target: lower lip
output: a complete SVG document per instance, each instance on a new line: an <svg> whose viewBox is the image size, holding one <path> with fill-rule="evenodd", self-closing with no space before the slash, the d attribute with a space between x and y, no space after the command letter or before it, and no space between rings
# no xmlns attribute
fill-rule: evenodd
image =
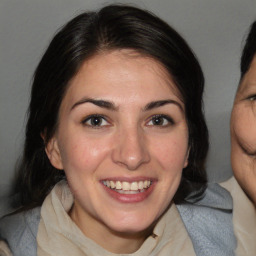
<svg viewBox="0 0 256 256"><path fill-rule="evenodd" d="M150 187L143 192L140 192L136 194L121 194L109 188L103 184L102 185L107 193L113 198L118 201L122 203L137 203L141 202L145 200L149 197L153 190L156 182L153 182Z"/></svg>

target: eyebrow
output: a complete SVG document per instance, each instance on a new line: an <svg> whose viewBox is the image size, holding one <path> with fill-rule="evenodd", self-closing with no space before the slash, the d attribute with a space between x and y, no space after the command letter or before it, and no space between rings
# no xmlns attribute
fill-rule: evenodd
<svg viewBox="0 0 256 256"><path fill-rule="evenodd" d="M169 99L167 100L163 100L151 102L147 104L144 108L144 111L148 111L155 108L161 107L168 104L174 104L179 107L182 112L184 112L184 110L181 104L178 102L174 100Z"/></svg>
<svg viewBox="0 0 256 256"><path fill-rule="evenodd" d="M115 111L119 110L118 109L118 107L113 103L109 101L102 100L98 100L90 98L84 98L80 100L74 104L71 108L71 110L72 110L78 106L85 103L91 103L102 108L103 108Z"/></svg>
<svg viewBox="0 0 256 256"><path fill-rule="evenodd" d="M113 102L102 100L98 100L90 98L83 98L77 102L72 106L70 111L71 111L78 106L85 103L91 103L102 108L109 109L107 110L117 111L118 109L118 108ZM168 104L173 104L179 107L182 112L184 112L184 110L181 104L174 100L168 99L166 100L154 101L147 104L143 109L143 111L148 111L157 108L161 107Z"/></svg>

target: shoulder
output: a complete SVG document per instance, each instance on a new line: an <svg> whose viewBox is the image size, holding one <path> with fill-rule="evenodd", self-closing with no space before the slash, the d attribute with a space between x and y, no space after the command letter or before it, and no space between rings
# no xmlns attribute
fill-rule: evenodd
<svg viewBox="0 0 256 256"><path fill-rule="evenodd" d="M234 252L236 248L236 239L234 233L232 219L232 213L233 203L232 198L229 192L216 183L208 184L208 185L203 198L195 202L189 199L188 199L186 204L180 205L176 205L179 211L182 219L191 239L197 255L209 255L214 256L235 255Z"/></svg>
<svg viewBox="0 0 256 256"><path fill-rule="evenodd" d="M0 239L5 240L8 244L10 248L15 256L17 251L19 253L16 255L36 255L36 237L39 223L40 219L40 206L31 210L3 217L0 221Z"/></svg>
<svg viewBox="0 0 256 256"><path fill-rule="evenodd" d="M235 192L239 190L241 190L241 189L236 180L233 175L231 178L226 181L225 181L221 183L220 184L220 185L231 193L231 195Z"/></svg>
<svg viewBox="0 0 256 256"><path fill-rule="evenodd" d="M12 255L8 246L4 241L0 241L0 255L3 256L12 256Z"/></svg>
<svg viewBox="0 0 256 256"><path fill-rule="evenodd" d="M224 187L230 192L233 197L234 210L233 211L233 219L234 229L237 239L238 246L237 247L237 255L255 255L256 247L256 208L239 185L235 178L233 177L220 185Z"/></svg>

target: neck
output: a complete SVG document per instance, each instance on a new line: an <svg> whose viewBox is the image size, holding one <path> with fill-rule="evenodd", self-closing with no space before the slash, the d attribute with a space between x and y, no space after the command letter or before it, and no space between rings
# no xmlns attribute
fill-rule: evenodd
<svg viewBox="0 0 256 256"><path fill-rule="evenodd" d="M146 230L139 232L131 233L121 232L117 232L107 227L104 223L100 223L94 218L90 215L85 215L81 216L78 211L74 208L72 208L69 214L71 218L82 231L86 237L90 238L103 248L110 252L118 254L128 254L136 252L141 246L147 237L152 234L153 227L150 227Z"/></svg>

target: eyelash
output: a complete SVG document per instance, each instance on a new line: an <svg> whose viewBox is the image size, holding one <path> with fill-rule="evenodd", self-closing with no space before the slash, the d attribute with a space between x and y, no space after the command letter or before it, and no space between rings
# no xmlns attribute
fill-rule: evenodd
<svg viewBox="0 0 256 256"><path fill-rule="evenodd" d="M256 99L256 95L255 94L254 95L250 95L250 96L246 98L251 101L255 101Z"/></svg>
<svg viewBox="0 0 256 256"><path fill-rule="evenodd" d="M159 115L155 115L151 117L150 118L149 122L147 122L147 125L150 126L169 127L167 126L173 125L175 124L174 120L169 116L161 114L157 114ZM157 125L157 124L148 125L148 123L153 121L154 119L156 122L156 119L162 119L163 123L165 121L167 121L167 124L162 125L164 124ZM163 120L164 119L166 120Z"/></svg>
<svg viewBox="0 0 256 256"><path fill-rule="evenodd" d="M108 126L109 124L109 123L105 117L101 115L99 115L93 114L95 115L91 115L82 120L81 124L82 123L85 126L87 126L91 128L98 129L104 126ZM98 118L100 120L100 124L99 125L87 124L87 122L91 121L92 123L93 118ZM105 121L108 124L101 125L103 124L101 123Z"/></svg>
<svg viewBox="0 0 256 256"><path fill-rule="evenodd" d="M81 123L85 126L96 129L110 125L105 116L95 114L93 115L91 115L82 120ZM166 127L170 126L175 124L174 120L169 116L161 114L156 114L158 115L151 116L149 120L146 125L149 126ZM98 118L99 124L100 125L95 124L93 125L92 123L88 124L87 122L92 122L93 120L93 118ZM148 123L158 120L156 119L161 119L160 124L150 124ZM102 126L102 122L106 122L108 124L103 124Z"/></svg>

